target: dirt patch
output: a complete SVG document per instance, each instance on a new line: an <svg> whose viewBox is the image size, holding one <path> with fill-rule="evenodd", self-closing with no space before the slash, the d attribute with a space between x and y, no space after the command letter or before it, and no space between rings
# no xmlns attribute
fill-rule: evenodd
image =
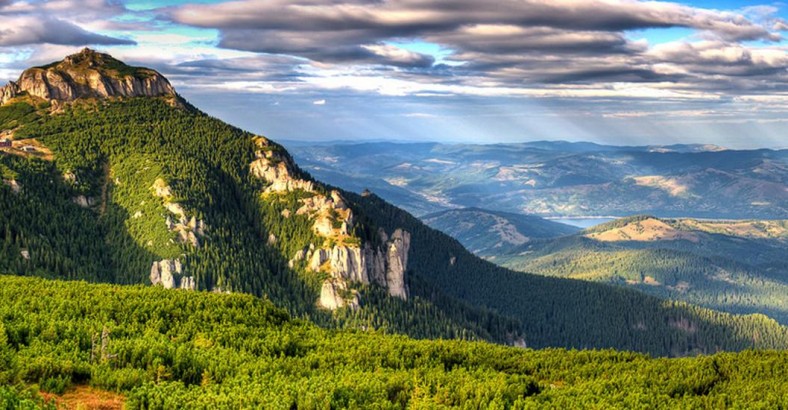
<svg viewBox="0 0 788 410"><path fill-rule="evenodd" d="M37 158L49 161L53 160L53 155L51 150L34 138L28 138L26 139L12 140L12 147L4 147L0 148L0 151L9 154L21 156L28 158Z"/></svg>
<svg viewBox="0 0 788 410"><path fill-rule="evenodd" d="M57 408L67 410L83 409L90 410L122 410L124 407L125 397L119 394L97 389L87 386L77 386L61 395L46 393L40 393L47 402L54 402Z"/></svg>

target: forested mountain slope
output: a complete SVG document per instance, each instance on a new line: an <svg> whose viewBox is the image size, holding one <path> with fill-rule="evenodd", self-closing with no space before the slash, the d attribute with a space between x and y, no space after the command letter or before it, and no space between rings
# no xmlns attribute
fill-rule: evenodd
<svg viewBox="0 0 788 410"><path fill-rule="evenodd" d="M595 284L528 275L499 268L468 253L460 244L373 195L361 196L323 185L302 172L282 146L207 116L173 93L152 97L86 95L66 104L21 91L0 108L0 131L14 142L0 154L3 184L0 188L0 270L10 273L123 284L158 284L165 287L218 292L243 292L266 298L292 314L330 327L381 328L418 337L483 339L506 343L525 343L530 346L611 347L671 355L760 347L787 348L787 329L761 316L733 316L649 297L636 292ZM118 76L125 81L138 74L103 55L99 58L84 51L68 64L53 64L36 70L82 70L81 59L113 62L113 70L99 70L101 75Z"/></svg>
<svg viewBox="0 0 788 410"><path fill-rule="evenodd" d="M648 216L637 216L618 220L598 226L568 237L533 241L500 254L495 259L496 263L520 271L608 283L635 289L661 297L680 300L720 310L736 313L764 313L784 324L788 323L788 221L708 221L688 219L661 219Z"/></svg>

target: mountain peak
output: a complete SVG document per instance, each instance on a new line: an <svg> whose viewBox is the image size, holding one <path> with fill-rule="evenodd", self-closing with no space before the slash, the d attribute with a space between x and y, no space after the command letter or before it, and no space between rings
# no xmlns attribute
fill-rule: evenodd
<svg viewBox="0 0 788 410"><path fill-rule="evenodd" d="M61 63L73 66L86 65L89 67L102 66L106 66L108 62L120 62L111 56L86 47L79 52L65 57Z"/></svg>
<svg viewBox="0 0 788 410"><path fill-rule="evenodd" d="M54 62L44 66L30 68L24 71L18 80L0 88L0 106L20 97L26 96L49 101L72 101L80 99L100 99L126 97L160 97L165 96L176 97L175 91L167 79L155 70L147 68L130 66L108 54L98 52L89 48L84 48L80 52L67 56L61 61Z"/></svg>

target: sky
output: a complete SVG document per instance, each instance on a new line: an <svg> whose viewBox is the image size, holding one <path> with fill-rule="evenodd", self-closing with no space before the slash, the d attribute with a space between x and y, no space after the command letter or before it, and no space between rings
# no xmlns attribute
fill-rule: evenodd
<svg viewBox="0 0 788 410"><path fill-rule="evenodd" d="M620 145L715 144L733 148L788 148L788 5L781 2L737 1L532 0L255 0L215 1L148 0L0 0L0 83L16 79L24 68L56 61L87 46L112 55L132 65L153 67L169 78L178 92L205 112L253 132L284 140L402 140L486 143L550 140L588 141Z"/></svg>

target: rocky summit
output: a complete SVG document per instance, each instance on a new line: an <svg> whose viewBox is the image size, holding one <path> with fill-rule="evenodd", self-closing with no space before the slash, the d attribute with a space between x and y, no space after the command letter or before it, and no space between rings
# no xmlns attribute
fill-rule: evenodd
<svg viewBox="0 0 788 410"><path fill-rule="evenodd" d="M83 98L140 97L176 96L175 91L167 79L155 70L129 66L107 54L97 52L86 47L81 52L68 56L61 61L52 63L45 66L29 68L22 73L18 81L10 83L0 89L0 105L4 105L19 97L28 96L50 101L71 101Z"/></svg>

